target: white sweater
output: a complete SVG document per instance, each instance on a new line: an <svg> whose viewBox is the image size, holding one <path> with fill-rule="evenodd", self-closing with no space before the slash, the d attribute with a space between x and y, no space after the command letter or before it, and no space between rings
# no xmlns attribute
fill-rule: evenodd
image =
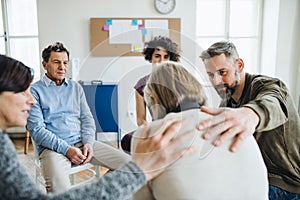
<svg viewBox="0 0 300 200"><path fill-rule="evenodd" d="M194 140L187 144L183 144L182 149L192 144L196 149L196 153L191 156L186 157L178 161L159 176L153 180L146 186L136 193L133 199L152 199L163 200L167 199L210 200L268 200L268 186L267 171L260 151L254 137L249 137L244 140L242 145L238 152L233 153L228 150L233 141L228 141L219 147L215 147L211 145L211 141L204 141L201 137L202 133L196 130L196 126L200 121L209 117L209 115L200 112L198 108L174 114L173 112L165 117L169 118L173 117L186 120L179 132L179 135L191 130L195 130L195 135ZM150 136L155 131L162 120L151 122L150 129ZM133 137L131 149L135 149L136 143L135 139L141 133L140 128Z"/></svg>

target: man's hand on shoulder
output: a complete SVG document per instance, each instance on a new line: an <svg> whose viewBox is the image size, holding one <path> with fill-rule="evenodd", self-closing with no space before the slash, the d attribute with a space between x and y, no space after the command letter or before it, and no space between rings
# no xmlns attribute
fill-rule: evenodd
<svg viewBox="0 0 300 200"><path fill-rule="evenodd" d="M251 109L246 107L236 108L219 108L215 109L202 106L201 111L205 112L214 116L209 119L205 120L199 123L198 129L204 131L203 138L205 139L209 139L217 137L213 143L215 146L219 146L227 140L236 137L233 143L230 147L230 151L234 152L239 149L244 139L254 133L256 127L259 122L259 118L255 112Z"/></svg>

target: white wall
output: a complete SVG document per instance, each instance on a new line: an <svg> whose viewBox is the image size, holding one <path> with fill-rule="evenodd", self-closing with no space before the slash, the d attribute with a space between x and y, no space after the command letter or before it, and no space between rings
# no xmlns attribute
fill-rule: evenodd
<svg viewBox="0 0 300 200"><path fill-rule="evenodd" d="M109 18L120 17L143 18L147 17L152 18L181 18L181 46L183 62L194 64L196 59L194 50L195 26L195 18L196 0L177 0L175 10L171 13L167 15L161 15L156 12L153 4L153 0L83 0L58 0L44 1L37 1L38 7L38 19L39 31L40 51L49 44L59 40L64 43L70 51L72 57L80 60L80 74L77 80L81 80L88 81L100 79L106 82L119 82L120 109L120 126L123 132L127 132L136 128L135 119L134 103L133 99L134 93L133 86L139 77L150 72L150 67L142 66L147 63L143 57L94 57L90 56L90 46L89 19L95 17L100 17Z"/></svg>
<svg viewBox="0 0 300 200"><path fill-rule="evenodd" d="M261 73L277 77L284 81L289 89L296 105L296 107L299 103L300 85L300 75L300 0L265 0L264 9L263 31L262 46L262 50Z"/></svg>
<svg viewBox="0 0 300 200"><path fill-rule="evenodd" d="M150 67L145 67L146 61L141 57L90 57L90 50L89 19L93 17L107 17L112 18L117 17L148 18L160 18L164 17L171 18L181 18L181 29L182 35L181 39L182 59L183 63L198 66L202 64L198 58L199 52L199 48L195 43L196 0L176 0L176 7L174 11L167 15L161 15L156 12L153 5L153 0L52 0L50 1L38 0L38 11L40 51L51 42L58 41L62 41L68 48L71 52L71 58L79 58L81 69L79 79L87 81L98 79L111 82L119 82L120 84L120 124L122 131L125 132L135 129L134 93L133 86L139 77L150 72ZM272 68L272 72L271 76L276 76L280 78L287 84L297 105L298 97L300 90L300 69L300 20L300 6L299 0L265 0L265 6L275 6L275 15L269 17L264 23L264 38L268 38L268 41L263 41L262 72L265 72L264 68ZM201 73L205 73L203 68Z"/></svg>
<svg viewBox="0 0 300 200"><path fill-rule="evenodd" d="M287 85L296 103L298 103L298 96L300 92L299 70L300 58L299 60L300 54L300 1L298 0L291 0L287 1L285 0L281 0L280 3L279 17L278 30L278 38L276 60L276 67L275 76L280 77Z"/></svg>

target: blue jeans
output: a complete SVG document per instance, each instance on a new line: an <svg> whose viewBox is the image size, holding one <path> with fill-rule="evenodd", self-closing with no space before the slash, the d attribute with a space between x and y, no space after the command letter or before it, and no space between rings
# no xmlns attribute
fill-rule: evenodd
<svg viewBox="0 0 300 200"><path fill-rule="evenodd" d="M269 186L269 200L300 200L300 194L291 193L277 187L270 185Z"/></svg>

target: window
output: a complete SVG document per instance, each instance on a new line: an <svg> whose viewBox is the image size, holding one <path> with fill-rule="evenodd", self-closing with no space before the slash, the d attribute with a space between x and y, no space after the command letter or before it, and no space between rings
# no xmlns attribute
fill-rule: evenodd
<svg viewBox="0 0 300 200"><path fill-rule="evenodd" d="M212 44L217 41L226 40L233 42L236 46L240 57L244 60L246 71L253 72L260 72L259 62L260 64L261 28L262 4L262 0L197 0L197 42L203 49L207 49Z"/></svg>
<svg viewBox="0 0 300 200"><path fill-rule="evenodd" d="M34 81L40 78L40 68L38 32L37 15L37 5L36 0L1 0L0 33L0 53L5 54L9 56L19 60L28 66L33 68L35 71L35 76Z"/></svg>
<svg viewBox="0 0 300 200"><path fill-rule="evenodd" d="M5 54L5 37L4 33L3 18L3 8L1 3L0 5L0 54Z"/></svg>

